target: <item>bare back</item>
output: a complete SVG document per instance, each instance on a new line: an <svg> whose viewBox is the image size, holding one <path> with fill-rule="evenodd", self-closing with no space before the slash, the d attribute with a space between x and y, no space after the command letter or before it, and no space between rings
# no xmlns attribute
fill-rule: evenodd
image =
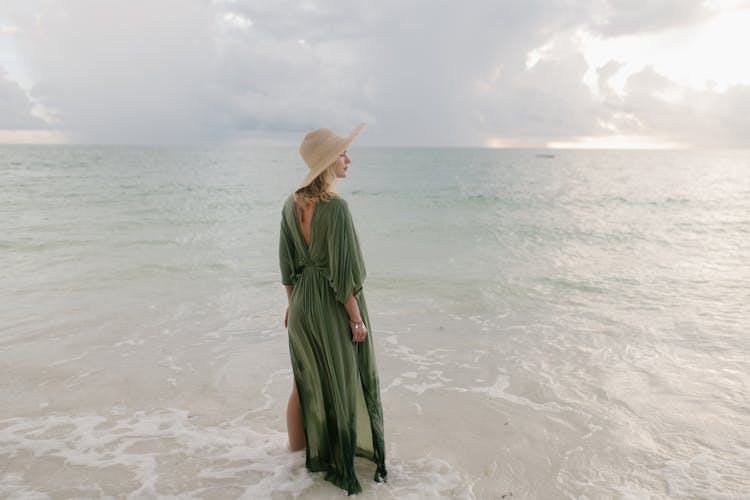
<svg viewBox="0 0 750 500"><path fill-rule="evenodd" d="M310 229L312 217L315 207L315 203L310 203L302 209L295 198L295 211L305 242L308 247L310 246Z"/></svg>

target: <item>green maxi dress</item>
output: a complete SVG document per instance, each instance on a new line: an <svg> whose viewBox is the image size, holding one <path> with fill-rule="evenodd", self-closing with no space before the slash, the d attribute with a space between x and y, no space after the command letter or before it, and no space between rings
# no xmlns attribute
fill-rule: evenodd
<svg viewBox="0 0 750 500"><path fill-rule="evenodd" d="M310 227L310 247L306 245L295 211L294 195L292 193L283 206L280 232L279 261L283 285L294 285L288 313L288 336L293 373L298 392L306 443L306 466L309 471L327 471L325 479L353 494L362 491L354 471L354 455L365 457L376 463L375 481L385 481L386 476L382 410L378 376L371 330L363 289L366 274L364 261L348 204L341 198L318 203L313 211ZM353 291L368 332L365 342L353 343L348 316L344 304Z"/></svg>

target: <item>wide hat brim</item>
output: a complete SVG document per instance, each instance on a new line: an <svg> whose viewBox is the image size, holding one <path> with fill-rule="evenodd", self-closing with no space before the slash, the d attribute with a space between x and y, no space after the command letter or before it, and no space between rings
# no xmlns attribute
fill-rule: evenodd
<svg viewBox="0 0 750 500"><path fill-rule="evenodd" d="M364 127L364 123L359 123L352 132L345 137L341 137L327 129L319 129L307 135L300 148L300 154L310 170L300 183L297 190L307 186L328 167L335 162L338 157L345 151Z"/></svg>

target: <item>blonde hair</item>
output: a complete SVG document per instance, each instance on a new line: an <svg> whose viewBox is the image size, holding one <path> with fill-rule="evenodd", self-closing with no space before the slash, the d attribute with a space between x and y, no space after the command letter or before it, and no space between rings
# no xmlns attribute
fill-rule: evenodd
<svg viewBox="0 0 750 500"><path fill-rule="evenodd" d="M306 206L310 202L314 203L325 202L340 196L331 190L336 180L335 169L336 162L334 162L322 172L308 185L295 191L295 198L302 206Z"/></svg>

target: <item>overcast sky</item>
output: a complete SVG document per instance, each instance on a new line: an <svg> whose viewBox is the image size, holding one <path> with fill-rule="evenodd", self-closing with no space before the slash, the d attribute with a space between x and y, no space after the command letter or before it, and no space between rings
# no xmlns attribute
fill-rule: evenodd
<svg viewBox="0 0 750 500"><path fill-rule="evenodd" d="M358 142L364 145L508 147L750 147L750 0L633 0L466 0L297 1L279 0L0 0L0 142L144 143L265 142L298 143L305 132L324 125L344 135L360 121L368 123Z"/></svg>

